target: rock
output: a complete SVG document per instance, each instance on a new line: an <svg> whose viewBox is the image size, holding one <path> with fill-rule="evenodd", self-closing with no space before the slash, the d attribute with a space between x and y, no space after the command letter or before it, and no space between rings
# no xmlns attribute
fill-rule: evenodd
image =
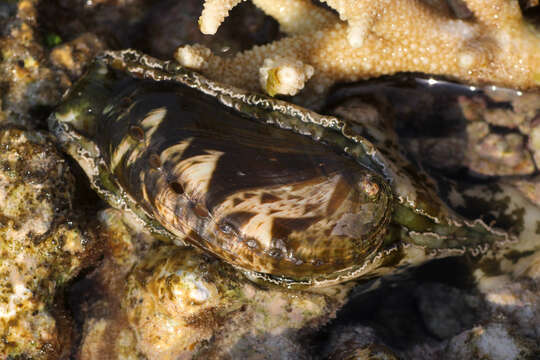
<svg viewBox="0 0 540 360"><path fill-rule="evenodd" d="M376 336L375 332L372 328L363 326L349 326L347 327L341 327L338 331L334 332L332 337L329 341L329 345L325 351L325 357L329 360L397 360L398 356L389 348L383 344L381 340Z"/></svg>
<svg viewBox="0 0 540 360"><path fill-rule="evenodd" d="M50 56L51 63L67 71L72 79L76 79L82 75L87 66L99 52L106 49L104 42L93 33L85 33L66 43L57 46L51 51Z"/></svg>
<svg viewBox="0 0 540 360"><path fill-rule="evenodd" d="M475 359L498 360L502 360L533 359L534 354L527 345L523 344L518 338L514 337L505 325L496 323L492 323L486 326L479 326L467 331L452 339L445 350L446 355L443 359L452 360L471 360Z"/></svg>
<svg viewBox="0 0 540 360"><path fill-rule="evenodd" d="M191 359L214 358L271 359L297 359L308 358L300 340L308 334L312 333L335 316L337 309L342 306L351 285L342 285L325 289L318 293L302 291L290 291L275 287L265 288L251 282L229 265L194 249L159 242L147 233L137 223L123 217L117 210L108 209L100 215L108 245L107 255L102 266L91 275L96 281L95 288L105 295L98 302L105 301L106 306L98 306L86 314L85 334L81 349L82 359L91 359L90 354L107 354L115 358L124 347L119 343L136 339L132 354L139 353L150 359ZM122 339L111 339L102 335L111 331L124 334Z"/></svg>
<svg viewBox="0 0 540 360"><path fill-rule="evenodd" d="M48 135L43 133L10 128L0 130L0 252L0 339L0 354L38 359L56 359L70 353L71 325L61 306L62 300L55 300L55 295L91 261L97 245L92 234L87 232L73 208L74 180L66 163L56 150Z"/></svg>
<svg viewBox="0 0 540 360"><path fill-rule="evenodd" d="M470 328L474 325L476 318L476 314L482 303L478 296L471 295L452 287L436 283L428 283L418 288L416 292L418 307L425 325L431 333L440 339L446 339L459 333L464 329Z"/></svg>
<svg viewBox="0 0 540 360"><path fill-rule="evenodd" d="M524 175L533 174L538 165L540 158L540 141L538 127L538 120L540 93L532 91L527 93L505 89L486 91L488 98L479 96L470 98L460 97L459 102L464 115L469 122L467 127L468 139L467 164L472 171L486 175ZM502 127L509 133L505 134L500 133ZM488 106L488 102L496 103Z"/></svg>
<svg viewBox="0 0 540 360"><path fill-rule="evenodd" d="M52 69L46 58L46 51L41 44L40 34L36 30L38 26L36 5L38 0L20 0L17 5L17 13L8 19L3 29L3 35L0 39L0 50L2 54L0 62L0 77L4 83L1 101L0 124L9 123L31 127L35 126L48 115L48 111L59 102L62 94L71 84L65 75Z"/></svg>

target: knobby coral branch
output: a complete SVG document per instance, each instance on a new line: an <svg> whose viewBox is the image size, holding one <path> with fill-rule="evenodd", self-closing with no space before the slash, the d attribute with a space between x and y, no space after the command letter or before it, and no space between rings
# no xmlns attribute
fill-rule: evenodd
<svg viewBox="0 0 540 360"><path fill-rule="evenodd" d="M419 0L324 0L327 4L338 12L341 21L330 11L307 0L253 0L255 4L278 21L283 31L291 35L284 39L240 53L231 58L223 58L209 53L201 70L206 76L237 86L253 90L260 90L259 71L266 59L282 59L311 66L315 72L306 85L317 92L323 92L332 84L342 81L350 81L399 72L420 72L448 76L464 82L476 84L488 83L523 89L537 87L540 83L540 32L524 20L517 0L468 0L464 1L474 16L467 20L459 19L432 7ZM226 17L223 9L229 9L240 1L224 0L207 0L201 19L201 29L207 23L218 24Z"/></svg>
<svg viewBox="0 0 540 360"><path fill-rule="evenodd" d="M244 0L206 0L204 6L202 14L199 20L199 25L202 33L207 34L215 34L219 26L228 15L230 10L238 4Z"/></svg>

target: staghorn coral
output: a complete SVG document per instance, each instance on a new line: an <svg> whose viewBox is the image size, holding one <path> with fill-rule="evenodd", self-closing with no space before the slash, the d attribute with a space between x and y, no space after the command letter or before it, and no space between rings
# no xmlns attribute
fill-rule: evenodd
<svg viewBox="0 0 540 360"><path fill-rule="evenodd" d="M206 34L214 34L217 30L219 26L228 15L230 9L231 9L243 0L209 0L205 2L203 13L199 22L200 27L202 32Z"/></svg>
<svg viewBox="0 0 540 360"><path fill-rule="evenodd" d="M282 31L288 34L297 34L306 33L310 31L315 31L319 28L325 27L332 23L338 22L334 14L320 7L315 5L309 0L297 0L293 1L283 0L272 1L262 0L251 0L254 4L264 10L264 12L278 20ZM203 11L199 21L200 30L205 34L215 34L220 25L228 15L229 11L243 0L209 0L205 2Z"/></svg>
<svg viewBox="0 0 540 360"><path fill-rule="evenodd" d="M207 76L237 86L259 91L259 70L266 59L283 58L313 66L315 72L307 86L321 93L337 81L354 81L365 78L406 71L415 71L449 76L470 83L492 83L518 88L534 88L540 84L540 32L524 20L518 1L496 0L492 1L468 0L464 2L474 16L468 20L458 19L450 10L444 11L419 0L378 0L374 1L356 0L324 0L327 4L338 12L340 19L331 12L307 0L253 0L255 4L278 21L283 31L291 35L281 40L240 53L230 59L209 54L201 71ZM205 8L199 21L202 32L212 34L238 1L213 0L205 2Z"/></svg>

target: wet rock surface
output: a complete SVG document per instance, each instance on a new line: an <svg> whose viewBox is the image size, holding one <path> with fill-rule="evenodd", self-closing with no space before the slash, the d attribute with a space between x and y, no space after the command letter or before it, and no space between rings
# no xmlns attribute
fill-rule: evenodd
<svg viewBox="0 0 540 360"><path fill-rule="evenodd" d="M61 292L76 275L95 258L96 240L77 211L73 208L74 180L68 165L55 148L50 136L42 132L26 131L15 128L0 128L0 255L2 260L0 264L0 339L0 353L3 359L7 356L18 356L39 359L55 359L69 353L73 326L63 305Z"/></svg>
<svg viewBox="0 0 540 360"><path fill-rule="evenodd" d="M26 0L15 3L5 3L1 5L7 15L0 33L0 77L2 81L0 93L1 108L0 117L0 124L8 123L32 127L37 125L36 118L44 120L53 106L57 104L61 97L62 93L71 84L54 71L47 60L47 51L43 44L38 28L38 16L36 8L37 1Z"/></svg>
<svg viewBox="0 0 540 360"><path fill-rule="evenodd" d="M421 80L411 80L417 84L403 90L400 84L394 89L391 78L377 82L379 88L368 85L353 85L338 89L330 102L339 116L375 119L384 114L394 117L402 145L408 150L408 154L433 175L469 181L469 189L462 194L478 191L477 195L486 190L481 184L489 174L492 189L502 186L511 192L501 197L493 196L497 191L490 192L485 202L475 204L475 195L461 204L451 198L456 194L448 193L449 203L470 214L480 214L482 209L499 203L502 209L509 205L515 211L507 219L495 218L502 213L494 209L492 221L498 221L500 226L523 227L528 222L515 217L521 205L531 209L531 232L515 244L516 251L507 251L502 258L488 257L480 262L472 258L464 262L451 260L435 262L416 269L409 279L401 279L369 294L351 298L337 319L345 319L346 328L330 328L330 335L358 333L350 341L362 344L367 337L376 346L389 347L399 358L422 359L479 359L533 359L539 355L537 325L539 320L532 314L538 312L538 241L535 225L537 218L537 167L530 155L535 150L527 146L540 103L536 93L521 95L500 89L491 89L486 96L463 89L461 94L450 88L441 93L434 78L423 86ZM487 157L478 153L476 138L484 138L490 134L514 134L522 138L519 155L512 151L492 152ZM509 167L507 161L511 156L528 162L527 177L518 177L518 167ZM481 135L473 131L474 140L469 134L470 124L475 122L485 127L486 133ZM340 354L340 340L332 339L329 353ZM523 205L506 203L511 197ZM494 178L505 174L512 174L509 178ZM403 92L408 95L405 99L396 96ZM446 185L441 181L443 192ZM392 109L389 114L383 109ZM389 103L398 104L390 108ZM347 100L341 103L341 96Z"/></svg>
<svg viewBox="0 0 540 360"><path fill-rule="evenodd" d="M439 261L412 271L407 279L386 282L380 289L352 296L339 312L345 301L343 292L323 294L291 293L254 286L232 269L192 250L164 245L113 210L101 212L99 228L91 222L99 216L93 210L83 209L74 194L75 181L64 156L58 153L47 133L3 127L0 131L0 289L0 359L17 356L39 359L73 358L80 359L120 358L133 359L197 358L328 359L478 359L535 359L540 357L540 258L533 252L484 265L460 260ZM247 3L237 8L215 37L200 35L196 21L202 5L199 1L102 0L98 1L35 1L25 0L0 3L0 95L0 124L15 124L27 128L44 128L44 120L66 89L83 73L94 55L102 49L135 47L162 58L170 57L177 46L196 42L228 55L280 37L275 23ZM401 143L423 167L454 179L464 176L475 183L488 179L491 184L503 180L520 191L532 203L539 205L538 165L540 160L539 94L535 93L523 95L455 96L455 106L444 107L427 91L414 96L405 87L394 93L404 100L391 108L385 100L375 96L378 109L384 103L394 114ZM106 243L104 257L98 257L100 243ZM426 111L437 112L437 121ZM172 252L176 255L170 262L166 259ZM354 111L375 111L363 107ZM82 269L86 271L73 282Z"/></svg>
<svg viewBox="0 0 540 360"><path fill-rule="evenodd" d="M280 288L265 288L253 284L228 265L193 249L159 242L116 210L108 209L100 214L106 246L106 255L101 265L89 277L85 286L77 289L77 298L88 298L87 290L100 289L100 296L82 306L84 327L80 354L81 359L92 359L99 354L115 357L142 355L149 359L206 358L269 358L298 359L311 357L301 343L332 318L345 301L350 285L339 286L319 294L300 291L291 292ZM120 334L112 340L108 334L112 333Z"/></svg>

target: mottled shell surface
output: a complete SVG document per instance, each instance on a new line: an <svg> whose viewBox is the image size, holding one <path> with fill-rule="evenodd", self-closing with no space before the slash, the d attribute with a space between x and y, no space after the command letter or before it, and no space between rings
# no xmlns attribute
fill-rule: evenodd
<svg viewBox="0 0 540 360"><path fill-rule="evenodd" d="M98 59L92 69L70 92L64 102L50 118L50 126L62 145L81 165L97 191L113 206L133 211L154 230L173 239L187 236L190 243L230 263L252 277L291 287L326 285L369 274L378 268L391 268L410 256L406 249L411 246L424 250L422 259L428 257L426 249L463 251L464 243L478 247L498 241L505 236L478 222L469 223L454 215L419 178L390 161L349 125L336 118L322 116L284 102L246 93L212 82L173 63L162 62L132 51L107 54Z"/></svg>

